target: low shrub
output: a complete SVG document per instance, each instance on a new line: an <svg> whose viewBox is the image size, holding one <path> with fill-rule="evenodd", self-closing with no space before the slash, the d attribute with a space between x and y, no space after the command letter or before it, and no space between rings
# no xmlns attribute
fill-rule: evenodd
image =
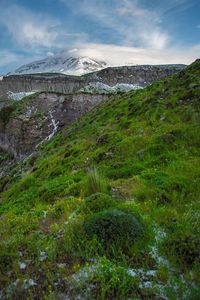
<svg viewBox="0 0 200 300"><path fill-rule="evenodd" d="M119 203L114 198L107 194L101 193L95 193L85 199L84 203L81 209L81 211L86 212L92 212L96 213L116 206Z"/></svg>
<svg viewBox="0 0 200 300"><path fill-rule="evenodd" d="M135 242L144 236L144 226L135 215L115 209L111 210L108 210L101 212L95 214L85 221L83 225L85 231L89 238L96 236L99 241L108 253L112 253L114 248L118 249L125 253L126 253Z"/></svg>
<svg viewBox="0 0 200 300"><path fill-rule="evenodd" d="M15 109L15 104L12 105L3 107L0 111L0 122L1 120L4 124L5 126L8 123L10 118L12 114Z"/></svg>
<svg viewBox="0 0 200 300"><path fill-rule="evenodd" d="M182 235L176 235L178 236L173 236L166 241L165 244L166 249L170 249L169 250L172 255L172 257L176 256L181 264L186 265L184 266L188 267L192 265L196 262L200 262L200 240L197 236L193 235L186 235L180 236Z"/></svg>
<svg viewBox="0 0 200 300"><path fill-rule="evenodd" d="M9 270L12 266L14 259L15 261L16 255L14 253L10 253L6 252L4 254L3 250L1 250L0 255L0 274L5 274L5 271Z"/></svg>

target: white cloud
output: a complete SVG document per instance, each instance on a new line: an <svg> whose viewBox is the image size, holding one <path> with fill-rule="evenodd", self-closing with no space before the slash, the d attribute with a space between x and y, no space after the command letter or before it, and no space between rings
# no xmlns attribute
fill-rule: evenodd
<svg viewBox="0 0 200 300"><path fill-rule="evenodd" d="M4 8L2 6L0 13L0 22L7 30L11 36L14 41L19 45L23 47L25 46L34 47L39 46L48 47L52 46L55 42L57 38L58 34L56 28L59 24L59 22L47 16L42 16L38 14L37 15L21 7L14 5Z"/></svg>
<svg viewBox="0 0 200 300"><path fill-rule="evenodd" d="M87 43L89 44L79 45L79 49L72 49L75 55L84 56L88 56L100 60L106 61L108 64L113 65L139 64L189 64L195 60L199 55L199 46L192 47L188 49L178 49L164 50L145 48L130 47L111 45L107 44L103 44Z"/></svg>
<svg viewBox="0 0 200 300"><path fill-rule="evenodd" d="M47 54L48 57L50 57L54 56L54 53L50 51L48 51Z"/></svg>
<svg viewBox="0 0 200 300"><path fill-rule="evenodd" d="M74 48L69 50L68 49L68 53L74 55L77 53L78 53L79 49L78 51L78 48Z"/></svg>
<svg viewBox="0 0 200 300"><path fill-rule="evenodd" d="M155 9L147 9L140 6L136 0L132 1L128 0L122 0L121 7L117 10L119 14L123 14L130 15L131 17L126 27L131 26L131 30L134 26L136 28L136 32L132 33L132 34L139 43L139 47L144 47L156 49L165 49L170 41L170 36L166 30L161 27L162 19L162 12ZM128 29L128 34L131 35L131 33Z"/></svg>
<svg viewBox="0 0 200 300"><path fill-rule="evenodd" d="M165 50L177 44L177 40L174 36L174 32L172 30L170 25L168 28L164 22L166 15L172 15L176 16L176 12L186 10L193 5L195 1L181 0L155 1L149 1L148 5L144 5L144 1L136 0L114 0L110 1L80 0L74 0L73 2L66 0L58 0L66 4L67 8L72 10L77 15L86 17L90 21L97 23L105 31L107 36L111 36L110 40L115 41L119 44L128 46L144 48L161 49ZM95 35L95 31L93 31L93 35Z"/></svg>
<svg viewBox="0 0 200 300"><path fill-rule="evenodd" d="M79 39L86 39L86 34L79 32L70 32L64 27L62 22L51 16L47 14L31 11L22 7L18 5L8 5L6 6L2 6L0 12L0 25L5 28L12 39L21 49L26 50L35 49L41 52L41 48L55 48L60 49L64 48L69 41L73 39L75 40Z"/></svg>
<svg viewBox="0 0 200 300"><path fill-rule="evenodd" d="M74 6L72 5L69 7L77 14L85 16L91 21L98 23L104 30L113 35L112 37L120 44L128 46L143 47L162 49L166 48L170 42L170 36L165 27L163 30L162 25L160 12L155 9L147 9L139 5L139 1L135 0L130 1L130 0L113 1L113 4L108 3L108 6L104 1L82 0L79 4ZM69 2L65 0L61 0L68 6L69 6ZM92 35L96 35L94 31Z"/></svg>
<svg viewBox="0 0 200 300"><path fill-rule="evenodd" d="M151 32L147 32L145 31L141 32L141 36L145 42L146 45L151 48L156 49L164 49L168 43L168 42L170 39L169 35L167 33L161 32L159 28L154 28Z"/></svg>
<svg viewBox="0 0 200 300"><path fill-rule="evenodd" d="M46 46L48 47L54 44L55 40L56 40L57 34L56 32L50 32L47 24L41 24L36 26L35 22L29 22L31 21L28 22L23 24L22 29L21 27L20 35L18 35L18 42L22 42L23 44L38 45Z"/></svg>
<svg viewBox="0 0 200 300"><path fill-rule="evenodd" d="M128 0L124 0L122 1L123 5L121 7L117 8L117 12L122 15L130 15L134 17L143 17L149 14L149 11L147 9L141 8L137 5L136 4L131 2Z"/></svg>

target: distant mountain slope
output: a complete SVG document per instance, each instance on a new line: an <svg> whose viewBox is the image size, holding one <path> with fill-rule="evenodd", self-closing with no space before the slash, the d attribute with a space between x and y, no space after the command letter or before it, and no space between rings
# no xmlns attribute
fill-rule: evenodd
<svg viewBox="0 0 200 300"><path fill-rule="evenodd" d="M91 72L97 71L107 66L105 62L95 60L88 57L69 57L64 54L65 53L60 53L42 60L36 61L22 66L17 69L13 72L8 73L11 74L22 74L45 73L59 73L75 75L80 75Z"/></svg>

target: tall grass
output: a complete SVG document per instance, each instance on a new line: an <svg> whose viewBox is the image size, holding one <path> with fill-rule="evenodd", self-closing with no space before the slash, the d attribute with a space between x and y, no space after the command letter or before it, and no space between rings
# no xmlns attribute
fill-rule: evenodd
<svg viewBox="0 0 200 300"><path fill-rule="evenodd" d="M85 185L83 191L84 196L89 196L98 192L101 193L108 193L109 190L107 180L101 175L97 169L98 168L93 167L93 168L88 169L86 178Z"/></svg>

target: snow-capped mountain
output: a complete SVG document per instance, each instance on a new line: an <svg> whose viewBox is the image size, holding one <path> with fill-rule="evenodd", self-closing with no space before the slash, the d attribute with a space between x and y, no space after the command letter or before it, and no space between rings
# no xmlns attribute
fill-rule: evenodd
<svg viewBox="0 0 200 300"><path fill-rule="evenodd" d="M105 62L95 60L88 57L71 57L67 56L67 54L63 52L61 52L45 59L33 62L22 66L15 70L15 71L8 74L9 75L13 74L14 75L26 74L41 73L60 73L72 75L80 75L91 72L96 71L97 71L106 67L107 66Z"/></svg>

